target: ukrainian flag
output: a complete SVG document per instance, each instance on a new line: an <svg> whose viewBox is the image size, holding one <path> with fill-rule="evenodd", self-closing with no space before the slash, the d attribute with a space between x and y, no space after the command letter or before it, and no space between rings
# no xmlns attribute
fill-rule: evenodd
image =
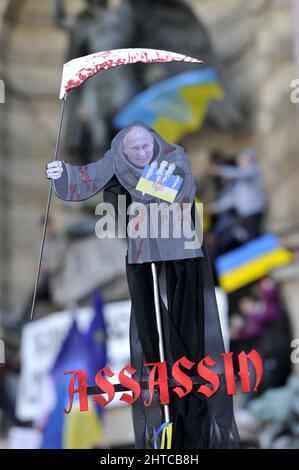
<svg viewBox="0 0 299 470"><path fill-rule="evenodd" d="M198 70L185 72L165 80L156 83L145 90L133 98L129 103L113 120L115 127L119 129L131 124L134 120L139 120L144 122L159 133L166 140L173 143L178 142L184 135L194 131L201 127L211 100L222 100L224 97L224 92L218 81L216 71L212 67L204 70Z"/></svg>
<svg viewBox="0 0 299 470"><path fill-rule="evenodd" d="M228 293L232 292L266 275L274 268L288 264L294 259L292 253L281 245L278 237L273 234L265 234L256 239L245 244L217 258L215 263L221 287Z"/></svg>
<svg viewBox="0 0 299 470"><path fill-rule="evenodd" d="M102 427L103 409L97 404L89 400L89 410L84 412L79 410L78 396L76 394L70 414L64 414L64 408L68 408L68 385L71 375L64 375L64 371L83 369L87 371L88 383L93 383L95 373L106 365L107 361L106 344L106 332L102 309L102 301L97 293L94 299L94 315L88 330L85 334L80 331L75 320L73 322L63 343L47 380L47 389L51 394L50 400L53 404L46 417L42 435L41 449L85 449L98 447L104 439Z"/></svg>
<svg viewBox="0 0 299 470"><path fill-rule="evenodd" d="M103 441L102 421L104 412L103 407L89 399L89 410L86 412L81 412L79 408L78 395L70 413L64 416L64 448L71 449L86 449L96 447ZM94 315L83 340L87 351L85 368L87 373L87 378L88 384L93 384L96 373L101 369L107 365L107 354L106 341L107 337L106 328L103 312L103 300L99 292L95 292L93 299L93 303Z"/></svg>

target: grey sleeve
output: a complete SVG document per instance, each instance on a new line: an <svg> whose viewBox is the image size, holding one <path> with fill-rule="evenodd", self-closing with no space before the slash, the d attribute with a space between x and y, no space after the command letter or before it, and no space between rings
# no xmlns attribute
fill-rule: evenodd
<svg viewBox="0 0 299 470"><path fill-rule="evenodd" d="M222 176L229 179L239 179L251 177L256 175L257 171L256 165L252 165L247 167L240 167L228 165L224 165L220 167L220 172L221 176Z"/></svg>
<svg viewBox="0 0 299 470"><path fill-rule="evenodd" d="M95 162L86 165L78 166L63 162L63 172L60 178L56 180L53 180L53 188L57 196L61 199L67 201L82 201L89 198L104 188L105 184L111 179L114 174L114 167L112 155L110 151L105 153L104 157Z"/></svg>

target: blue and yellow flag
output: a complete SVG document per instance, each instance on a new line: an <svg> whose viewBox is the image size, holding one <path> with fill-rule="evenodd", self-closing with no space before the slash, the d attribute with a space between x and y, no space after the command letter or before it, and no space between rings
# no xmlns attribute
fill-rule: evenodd
<svg viewBox="0 0 299 470"><path fill-rule="evenodd" d="M89 384L93 384L96 373L107 365L107 335L106 326L103 313L103 307L104 303L101 295L99 291L96 291L93 297L93 305L94 315L87 332L85 338L87 345L88 356L87 373L87 380ZM97 412L100 416L104 409L98 404L94 404Z"/></svg>
<svg viewBox="0 0 299 470"><path fill-rule="evenodd" d="M158 132L165 140L174 143L178 142L185 135L201 128L204 119L211 100L222 100L224 97L224 92L219 83L215 69L209 68L204 70L188 71L154 84L133 98L129 103L114 119L114 125L119 129L131 124L133 121L138 120L142 121Z"/></svg>
<svg viewBox="0 0 299 470"><path fill-rule="evenodd" d="M292 253L281 245L278 237L273 234L265 234L225 254L218 257L215 262L220 284L223 289L229 293L234 291L268 274L274 268L288 264L294 259Z"/></svg>
<svg viewBox="0 0 299 470"><path fill-rule="evenodd" d="M74 401L70 414L64 414L64 408L68 406L68 385L71 375L64 375L65 371L82 369L86 370L89 383L93 385L95 373L106 365L106 331L102 309L102 303L98 295L94 300L94 315L86 334L80 331L75 320L73 322L59 352L48 378L49 388L54 396L51 399L54 405L46 420L43 432L41 448L46 449L84 449L96 447L103 441L102 420L102 410L99 405L90 400L88 411L80 412L77 397Z"/></svg>

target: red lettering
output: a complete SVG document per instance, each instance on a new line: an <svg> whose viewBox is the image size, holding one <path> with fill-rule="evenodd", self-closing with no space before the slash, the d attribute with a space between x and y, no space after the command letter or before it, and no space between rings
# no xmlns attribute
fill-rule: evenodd
<svg viewBox="0 0 299 470"><path fill-rule="evenodd" d="M109 367L104 367L106 368L102 368L96 375L95 378L95 382L97 386L103 390L103 392L108 394L108 400L107 400L102 396L99 394L93 397L92 400L98 403L102 406L104 407L105 406L112 401L115 395L115 390L113 384L111 384L104 376L103 378L103 374L105 374L109 377L113 377L115 374L111 370Z"/></svg>
<svg viewBox="0 0 299 470"><path fill-rule="evenodd" d="M234 371L233 361L232 357L233 355L232 351L227 353L221 354L223 358L224 362L225 375L226 381L226 386L228 395L232 395L236 393L236 387Z"/></svg>
<svg viewBox="0 0 299 470"><path fill-rule="evenodd" d="M262 378L263 368L262 360L260 356L257 351L253 349L247 355L243 350L238 356L240 373L241 381L241 386L242 392L250 392L250 382L249 378L250 378L248 366L248 359L251 360L256 372L256 381L254 386L253 391L256 392L260 383Z"/></svg>
<svg viewBox="0 0 299 470"><path fill-rule="evenodd" d="M189 370L193 367L195 363L190 361L184 356L178 360L173 364L172 371L172 375L173 379L180 383L185 388L185 392L181 387L174 387L173 390L177 395L181 398L185 396L189 393L191 392L193 385L192 379L188 376L181 370L179 366L181 365L185 368Z"/></svg>
<svg viewBox="0 0 299 470"><path fill-rule="evenodd" d="M150 397L149 402L144 401L144 406L149 407L152 402L154 390L154 386L158 384L160 391L160 400L161 404L169 404L169 391L168 386L167 369L166 362L159 362L155 363L147 363L143 366L153 366L153 368L150 372L149 377L149 389ZM156 371L158 372L158 380L155 379Z"/></svg>
<svg viewBox="0 0 299 470"><path fill-rule="evenodd" d="M220 385L220 381L218 375L213 371L209 369L205 366L205 362L208 366L212 366L216 365L216 361L215 361L209 356L207 356L199 362L197 368L198 374L212 385L212 389L206 385L201 385L197 391L204 394L208 399L218 390Z"/></svg>
<svg viewBox="0 0 299 470"><path fill-rule="evenodd" d="M68 409L64 408L64 411L67 415L71 411L73 404L74 393L79 393L79 403L80 411L88 411L87 383L86 370L77 370L75 371L65 371L63 375L73 374L69 383L68 389L69 399L70 404ZM75 389L75 383L76 377L78 380L78 385Z"/></svg>
<svg viewBox="0 0 299 470"><path fill-rule="evenodd" d="M131 405L137 400L140 395L140 384L134 379L125 375L125 371L126 372L132 375L136 373L136 369L129 365L127 365L120 371L119 376L119 380L120 384L121 384L133 392L133 396L130 395L126 393L121 394L120 400L125 402Z"/></svg>
<svg viewBox="0 0 299 470"><path fill-rule="evenodd" d="M241 385L242 392L247 393L252 390L256 392L262 380L263 366L262 359L257 351L253 349L248 354L243 351L238 355ZM160 403L164 405L169 404L169 389L167 367L166 362L144 363L144 367L151 367L148 380L149 400L144 402L144 406L148 407L152 404L155 385L159 388ZM212 368L218 363L208 355L197 364L197 373L203 380L197 391L209 398L215 394L220 386L220 376ZM71 412L75 393L79 393L79 403L80 411L88 411L87 375L85 370L65 371L64 374L72 374L68 387L69 406L63 410L67 414ZM179 398L183 398L192 391L193 385L192 378L182 369L191 370L196 364L183 356L174 363L172 369L172 376L177 385L172 389ZM108 366L96 373L95 382L101 391L91 399L104 407L115 398L115 387L108 379L115 375ZM140 397L141 385L132 377L137 371L129 363L120 371L118 376L120 384L127 389L129 393L122 393L120 400L132 405ZM232 351L222 354L227 394L233 396L236 392L236 379ZM255 370L255 385L250 382L251 370ZM108 394L108 398L104 398L104 394Z"/></svg>

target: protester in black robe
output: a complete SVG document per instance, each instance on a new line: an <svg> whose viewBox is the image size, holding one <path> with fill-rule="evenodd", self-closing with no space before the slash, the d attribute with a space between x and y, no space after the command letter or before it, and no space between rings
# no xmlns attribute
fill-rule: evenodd
<svg viewBox="0 0 299 470"><path fill-rule="evenodd" d="M184 215L192 230L189 239L184 233L178 238L171 235L176 223L175 216L171 211L168 218L170 237L164 239L159 225L155 238L128 235L128 253L126 257L127 276L132 305L130 327L131 364L137 371L133 378L142 383L147 381L150 369L143 364L147 362L159 362L159 339L155 311L151 262L155 262L159 276L160 298L165 355L169 376L174 362L184 356L196 364L188 373L191 377L197 377L196 365L205 356L210 356L218 363L212 368L221 378L221 385L217 392L208 399L202 394L197 392L199 385L195 384L190 394L181 399L170 389L170 419L174 426L172 448L233 448L238 446L238 431L234 420L232 398L227 395L224 377L224 369L221 355L224 349L208 255L204 243L201 247L201 234L193 230L196 224L194 204L195 185L187 155L181 146L168 143L156 132L141 122L136 122L125 128L113 139L111 147L99 161L83 166L76 166L63 162L48 163L47 176L53 179L55 192L62 200L77 201L87 199L104 188L104 200L117 205L118 195L127 195L127 203L143 203L144 211L136 226L145 223L148 230L151 222L150 213L151 204L161 202L158 196L136 189L145 166L157 162L156 168L171 167L175 176L181 178L181 184L173 200L181 205L188 202L192 209ZM149 391L146 386L132 408L136 448L152 448L156 430L165 420L157 389L151 406L145 407L143 403L149 398ZM128 227L136 215L133 210L127 217ZM166 295L160 294L162 284ZM188 249L185 242L192 242Z"/></svg>

